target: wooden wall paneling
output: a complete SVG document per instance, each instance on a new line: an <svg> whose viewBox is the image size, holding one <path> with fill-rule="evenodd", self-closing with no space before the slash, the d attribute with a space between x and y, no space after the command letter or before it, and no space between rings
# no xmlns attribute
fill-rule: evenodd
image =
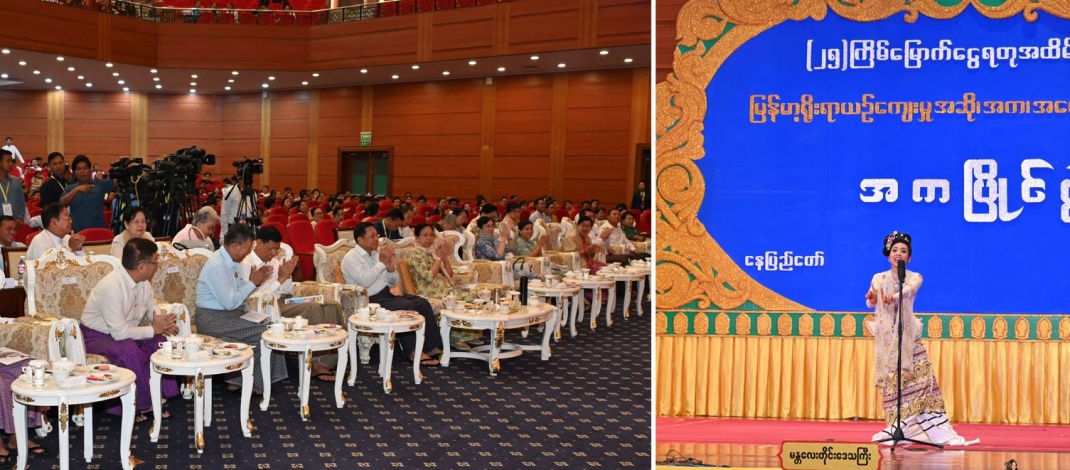
<svg viewBox="0 0 1070 470"><path fill-rule="evenodd" d="M590 48L596 45L597 28L598 20L597 14L598 6L597 0L580 0L579 17L580 27L579 34L579 43L581 48Z"/></svg>
<svg viewBox="0 0 1070 470"><path fill-rule="evenodd" d="M261 93L246 93L244 94L224 95L220 97L221 116L220 127L220 150L217 154L217 171L216 175L219 179L236 174L232 163L245 157L258 158L261 152L262 110ZM270 164L265 160L264 173L260 179L266 181L270 174Z"/></svg>
<svg viewBox="0 0 1070 470"><path fill-rule="evenodd" d="M271 161L271 184L282 182L291 187L304 189L309 188L309 165L308 158L309 136L309 108L310 92L302 90L269 93L270 104L269 125L270 129L269 136L270 141L269 150L264 156L265 162Z"/></svg>
<svg viewBox="0 0 1070 470"><path fill-rule="evenodd" d="M650 41L651 9L649 2L636 2L629 0L598 0L592 15L596 22L594 32L594 45L599 47L639 44ZM661 9L661 1L659 0L657 8Z"/></svg>
<svg viewBox="0 0 1070 470"><path fill-rule="evenodd" d="M495 157L495 92L496 88L493 79L484 83L482 97L479 175L479 194L496 194L492 183L497 175L494 161Z"/></svg>
<svg viewBox="0 0 1070 470"><path fill-rule="evenodd" d="M98 18L96 13L38 0L4 0L3 5L4 28L0 29L0 41L5 47L88 58L98 59Z"/></svg>
<svg viewBox="0 0 1070 470"><path fill-rule="evenodd" d="M637 162L636 147L642 143L650 144L650 123L651 119L650 82L651 74L649 68L633 68L632 73L632 87L630 113L631 118L629 134L629 142L633 150L629 155L628 168L626 180L626 192L624 196L626 203L630 203L633 193L637 188L637 178L636 174Z"/></svg>
<svg viewBox="0 0 1070 470"><path fill-rule="evenodd" d="M47 91L47 147L50 153L54 151L65 153L64 115L65 91Z"/></svg>
<svg viewBox="0 0 1070 470"><path fill-rule="evenodd" d="M635 145L630 142L632 91L632 70L626 69L579 72L570 74L566 119L567 132L564 151L565 159L566 198L575 199L597 198L609 202L622 202L630 184L625 181L629 170L630 155L634 153Z"/></svg>
<svg viewBox="0 0 1070 470"><path fill-rule="evenodd" d="M158 64L160 39L156 23L130 18L113 15L102 14L98 15L101 33L99 59L145 66L153 66Z"/></svg>
<svg viewBox="0 0 1070 470"><path fill-rule="evenodd" d="M143 158L147 156L148 142L148 97L145 93L130 93L131 104L130 108L131 112L130 119L130 146L129 155L133 157L139 157Z"/></svg>
<svg viewBox="0 0 1070 470"><path fill-rule="evenodd" d="M433 27L431 31L431 54L430 59L435 61L461 59L493 55L496 28L495 13L496 9L488 8L472 8L438 12L430 16L433 20Z"/></svg>
<svg viewBox="0 0 1070 470"><path fill-rule="evenodd" d="M308 105L308 129L307 148L306 153L308 161L307 172L307 187L312 188L318 188L318 181L320 172L318 147L319 139L319 110L320 106L319 99L320 92L316 90L309 92Z"/></svg>
<svg viewBox="0 0 1070 470"><path fill-rule="evenodd" d="M310 56L309 29L297 27L260 28L226 25L194 25L159 23L158 27L158 67L240 70L308 70ZM120 37L115 40L126 40Z"/></svg>
<svg viewBox="0 0 1070 470"><path fill-rule="evenodd" d="M64 91L64 135L66 152L72 155L85 154L94 162L103 163L113 161L120 156L129 155L131 138L131 95L126 93L86 93Z"/></svg>
<svg viewBox="0 0 1070 470"><path fill-rule="evenodd" d="M271 184L271 177L273 168L271 157L271 111L272 107L271 94L268 92L262 92L260 99L260 146L258 156L263 162L263 170L258 184Z"/></svg>
<svg viewBox="0 0 1070 470"><path fill-rule="evenodd" d="M448 194L474 196L479 189L483 88L483 79L464 79L444 81L375 86L374 121L374 145L394 147L391 191L397 193L408 192L439 195ZM428 116L449 115L445 118L439 117L436 125L425 128L414 126L413 122L427 122Z"/></svg>
<svg viewBox="0 0 1070 470"><path fill-rule="evenodd" d="M432 14L417 15L417 61L427 61L431 59L432 43L433 15Z"/></svg>
<svg viewBox="0 0 1070 470"><path fill-rule="evenodd" d="M172 154L177 150L195 145L220 158L223 151L221 141L222 117L217 115L217 107L221 111L222 102L213 95L199 94L149 94L148 99L148 146L147 155L150 160L156 160L159 156ZM205 169L215 174L219 174L222 166L218 163Z"/></svg>
<svg viewBox="0 0 1070 470"><path fill-rule="evenodd" d="M503 77L496 81L495 131L493 189L488 196L498 197L502 195L515 194L525 199L550 193L553 77L549 75Z"/></svg>
<svg viewBox="0 0 1070 470"><path fill-rule="evenodd" d="M310 31L307 67L314 69L324 69L406 63L410 64L416 61L419 41L418 34L418 15L406 15L369 21L331 25L317 26Z"/></svg>
<svg viewBox="0 0 1070 470"><path fill-rule="evenodd" d="M518 2L505 4L509 7L508 30L508 53L544 52L554 50L576 49L581 47L579 35L581 19L580 10L581 2L547 2Z"/></svg>
<svg viewBox="0 0 1070 470"><path fill-rule="evenodd" d="M27 91L5 90L0 92L0 118L0 140L10 136L24 158L28 161L36 156L46 157L50 150L48 139L49 97L46 91Z"/></svg>
<svg viewBox="0 0 1070 470"><path fill-rule="evenodd" d="M359 143L359 132L364 128L362 124L365 104L371 102L370 96L373 86L349 87L326 89L320 91L318 152L320 161L317 187L326 192L337 192L339 188L339 170L338 147L357 147ZM364 99L366 89L369 96L368 100ZM370 124L370 108L367 120Z"/></svg>
<svg viewBox="0 0 1070 470"><path fill-rule="evenodd" d="M557 199L568 198L565 188L565 143L567 127L566 122L567 108L569 93L569 74L554 74L553 90L550 165L550 193Z"/></svg>

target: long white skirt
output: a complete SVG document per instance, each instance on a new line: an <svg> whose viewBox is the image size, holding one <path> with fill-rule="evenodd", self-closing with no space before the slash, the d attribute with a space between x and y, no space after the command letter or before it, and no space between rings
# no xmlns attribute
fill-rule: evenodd
<svg viewBox="0 0 1070 470"><path fill-rule="evenodd" d="M967 440L955 432L946 414L942 413L930 413L926 412L906 419L902 423L905 437L919 441L950 446L966 446L979 443L980 439ZM872 439L873 442L891 438L894 431L892 425L874 435ZM883 445L891 446L893 442L889 440L881 443ZM910 445L910 442L901 441L898 445Z"/></svg>

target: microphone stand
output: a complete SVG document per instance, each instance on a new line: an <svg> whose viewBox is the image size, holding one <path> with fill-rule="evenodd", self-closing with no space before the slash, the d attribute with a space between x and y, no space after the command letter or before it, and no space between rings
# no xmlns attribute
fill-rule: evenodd
<svg viewBox="0 0 1070 470"><path fill-rule="evenodd" d="M944 445L907 438L903 430L902 421L902 369L903 353L902 349L903 339L903 314L902 310L903 300L903 286L905 282L905 266L901 259L898 263L897 272L899 280L899 300L897 306L898 330L897 385L897 397L896 420L891 437L875 441L881 443L892 441L891 450L893 453L900 442L907 442L915 444L932 446L940 449L944 449Z"/></svg>

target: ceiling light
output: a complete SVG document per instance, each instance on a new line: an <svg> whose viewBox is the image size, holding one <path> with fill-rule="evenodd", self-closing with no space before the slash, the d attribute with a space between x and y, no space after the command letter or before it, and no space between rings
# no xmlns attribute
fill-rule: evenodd
<svg viewBox="0 0 1070 470"><path fill-rule="evenodd" d="M119 80L118 83L120 85L124 85L125 83L125 81L123 80Z"/></svg>
<svg viewBox="0 0 1070 470"><path fill-rule="evenodd" d="M224 89L227 91L230 91L231 89L231 87L230 86L226 86Z"/></svg>
<svg viewBox="0 0 1070 470"><path fill-rule="evenodd" d="M503 66L497 68L497 71L502 72L503 72L507 69Z"/></svg>
<svg viewBox="0 0 1070 470"><path fill-rule="evenodd" d="M154 76L153 81L158 82L160 81L160 78L159 77L155 77Z"/></svg>
<svg viewBox="0 0 1070 470"><path fill-rule="evenodd" d="M90 88L94 85L91 83L86 83L85 87Z"/></svg>
<svg viewBox="0 0 1070 470"><path fill-rule="evenodd" d="M470 60L468 63L468 64L473 66L477 64L477 61L473 60Z"/></svg>
<svg viewBox="0 0 1070 470"><path fill-rule="evenodd" d="M192 73L191 78L195 79L199 77L198 76L197 74L193 74Z"/></svg>
<svg viewBox="0 0 1070 470"><path fill-rule="evenodd" d="M127 87L123 87L123 91L126 92L130 91L129 90L129 88Z"/></svg>
<svg viewBox="0 0 1070 470"><path fill-rule="evenodd" d="M158 84L154 86L156 87L154 88L158 89L162 89L162 85L160 84Z"/></svg>
<svg viewBox="0 0 1070 470"><path fill-rule="evenodd" d="M77 79L82 80L84 80L85 77L83 75L79 75L78 77L77 75Z"/></svg>
<svg viewBox="0 0 1070 470"><path fill-rule="evenodd" d="M57 56L56 60L61 62L65 60L64 57L60 56Z"/></svg>
<svg viewBox="0 0 1070 470"><path fill-rule="evenodd" d="M421 67L418 65L413 64L411 68L414 70L417 70Z"/></svg>
<svg viewBox="0 0 1070 470"><path fill-rule="evenodd" d="M601 50L599 53L599 54L604 56L609 54L609 51L607 50Z"/></svg>
<svg viewBox="0 0 1070 470"><path fill-rule="evenodd" d="M27 65L26 61L20 61L17 63L21 66L25 66Z"/></svg>
<svg viewBox="0 0 1070 470"><path fill-rule="evenodd" d="M321 75L318 73L314 73L313 72L312 77L317 78Z"/></svg>
<svg viewBox="0 0 1070 470"><path fill-rule="evenodd" d="M231 71L232 75L236 76L240 74L239 73L238 71Z"/></svg>
<svg viewBox="0 0 1070 470"><path fill-rule="evenodd" d="M5 48L5 49L0 50L3 54L10 54L11 51L10 50Z"/></svg>
<svg viewBox="0 0 1070 470"><path fill-rule="evenodd" d="M234 80L232 79L228 79L228 83L234 83Z"/></svg>
<svg viewBox="0 0 1070 470"><path fill-rule="evenodd" d="M270 76L269 75L268 80L271 81L275 80L275 77L274 76Z"/></svg>
<svg viewBox="0 0 1070 470"><path fill-rule="evenodd" d="M68 67L68 69L67 70L72 72L76 70L75 67Z"/></svg>
<svg viewBox="0 0 1070 470"><path fill-rule="evenodd" d="M196 93L196 89L190 89L190 93Z"/></svg>
<svg viewBox="0 0 1070 470"><path fill-rule="evenodd" d="M535 61L539 60L539 56L538 55L534 55L529 58L533 61Z"/></svg>
<svg viewBox="0 0 1070 470"><path fill-rule="evenodd" d="M266 83L263 83L262 86L262 88L267 88L270 86Z"/></svg>
<svg viewBox="0 0 1070 470"><path fill-rule="evenodd" d="M566 64L564 63L559 63L558 66L558 68L565 68L566 66Z"/></svg>
<svg viewBox="0 0 1070 470"><path fill-rule="evenodd" d="M58 85L56 87L55 85L55 90L62 90L62 87Z"/></svg>
<svg viewBox="0 0 1070 470"><path fill-rule="evenodd" d="M47 83L51 83L52 81L52 79L50 78L46 78L45 81Z"/></svg>
<svg viewBox="0 0 1070 470"><path fill-rule="evenodd" d="M113 64L109 62L104 65L108 68L112 68L113 66Z"/></svg>
<svg viewBox="0 0 1070 470"><path fill-rule="evenodd" d="M392 79L396 79L395 80L399 78L399 75L395 75L397 74L393 75L392 74Z"/></svg>
<svg viewBox="0 0 1070 470"><path fill-rule="evenodd" d="M364 74L368 73L368 70L366 69L362 69L361 68L360 73Z"/></svg>
<svg viewBox="0 0 1070 470"><path fill-rule="evenodd" d="M39 75L41 72L38 70L34 70L33 73L35 75Z"/></svg>
<svg viewBox="0 0 1070 470"><path fill-rule="evenodd" d="M114 72L112 73L113 77L117 77L121 74L118 72Z"/></svg>
<svg viewBox="0 0 1070 470"><path fill-rule="evenodd" d="M190 84L191 86L195 86L198 84L195 82L191 82Z"/></svg>
<svg viewBox="0 0 1070 470"><path fill-rule="evenodd" d="M5 79L6 79L10 76L8 74L4 73L5 74L0 74L0 78Z"/></svg>
<svg viewBox="0 0 1070 470"><path fill-rule="evenodd" d="M632 63L633 61L633 59L631 58L625 58L624 61L626 63Z"/></svg>
<svg viewBox="0 0 1070 470"><path fill-rule="evenodd" d="M302 85L305 86L309 85L308 84L308 82L306 81L302 81Z"/></svg>
<svg viewBox="0 0 1070 470"><path fill-rule="evenodd" d="M157 69L150 69L150 73L152 74L156 74L158 72Z"/></svg>
<svg viewBox="0 0 1070 470"><path fill-rule="evenodd" d="M450 75L450 72L448 71L444 71L443 70L442 75L446 76Z"/></svg>

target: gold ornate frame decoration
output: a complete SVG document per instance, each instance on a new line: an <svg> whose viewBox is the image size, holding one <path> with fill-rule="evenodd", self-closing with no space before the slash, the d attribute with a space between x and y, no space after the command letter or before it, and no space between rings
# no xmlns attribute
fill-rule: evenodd
<svg viewBox="0 0 1070 470"><path fill-rule="evenodd" d="M902 13L904 22L913 23L922 15L937 19L952 19L971 5L986 18L1003 19L1021 14L1026 21L1035 21L1040 10L1064 19L1070 19L1070 2L1063 0L962 0L945 7L934 0L896 1L833 0L690 0L681 10L677 20L677 46L674 52L673 74L656 86L656 112L657 264L656 307L658 311L683 308L736 310L748 302L763 310L807 311L812 310L765 287L746 274L713 239L696 216L707 190L703 176L694 162L705 157L703 127L707 104L705 91L714 75L729 56L744 43L757 35L786 21L823 20L830 10L841 17L860 22L878 21ZM659 312L659 324L665 319Z"/></svg>

